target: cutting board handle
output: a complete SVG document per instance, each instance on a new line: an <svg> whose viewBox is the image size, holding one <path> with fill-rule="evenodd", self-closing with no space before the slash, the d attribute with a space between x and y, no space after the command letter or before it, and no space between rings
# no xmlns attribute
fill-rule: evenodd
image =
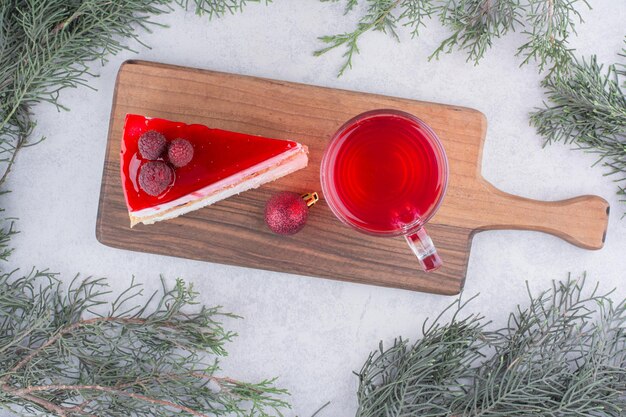
<svg viewBox="0 0 626 417"><path fill-rule="evenodd" d="M489 196L486 207L489 213L484 222L477 230L510 229L540 231L554 235L582 248L596 250L602 248L605 240L610 207L606 200L598 196L586 195L559 201L542 201L530 199L506 193L502 191L485 181L486 190Z"/></svg>

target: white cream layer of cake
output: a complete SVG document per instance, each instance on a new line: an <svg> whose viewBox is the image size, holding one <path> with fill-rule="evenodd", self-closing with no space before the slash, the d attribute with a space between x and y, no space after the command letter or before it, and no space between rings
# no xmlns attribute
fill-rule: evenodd
<svg viewBox="0 0 626 417"><path fill-rule="evenodd" d="M298 144L296 147L276 156L184 196L172 201L141 210L130 212L131 227L139 223L150 224L160 221L170 219L212 204L216 202L250 189L257 188L261 185L275 180L307 166L308 162L307 149L304 145Z"/></svg>

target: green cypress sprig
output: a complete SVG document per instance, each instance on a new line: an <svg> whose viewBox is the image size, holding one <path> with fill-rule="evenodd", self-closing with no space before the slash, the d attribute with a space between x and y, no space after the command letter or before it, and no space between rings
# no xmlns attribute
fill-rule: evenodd
<svg viewBox="0 0 626 417"><path fill-rule="evenodd" d="M271 2L273 0L176 0L177 3L186 10L193 9L197 15L207 15L210 19L224 16L226 14L232 14L243 11L244 7L249 3L259 3L263 2L266 4Z"/></svg>
<svg viewBox="0 0 626 417"><path fill-rule="evenodd" d="M463 305L459 301L453 305L455 315L445 323L441 316L431 325L424 328L422 338L413 344L398 339L391 348L381 348L369 356L359 374L358 407L357 417L390 416L400 417L421 416L439 417L572 416L623 416L626 409L626 300L614 303L608 294L599 293L597 287L588 291L584 277L554 283L552 288L536 297L530 296L530 305L511 313L507 327L491 331L482 316L470 315L461 319Z"/></svg>
<svg viewBox="0 0 626 417"><path fill-rule="evenodd" d="M458 314L466 303L459 301L445 309L429 326L426 321L422 326L423 338L412 345L401 338L396 339L391 347L385 349L381 341L378 351L371 353L358 375L359 380L357 417L386 416L447 416L450 410L450 404L465 395L459 381L471 377L472 364L484 356L482 351L487 341L483 316L473 315L457 320ZM450 323L445 325L441 324L442 316L452 309L457 309Z"/></svg>
<svg viewBox="0 0 626 417"><path fill-rule="evenodd" d="M219 375L217 358L227 355L224 345L236 335L224 329L221 319L237 316L221 312L221 308L193 307L196 293L179 279L171 290L163 284L163 292L152 294L145 303L134 304L142 294L141 287L134 282L112 302L105 301L110 292L104 279L74 280L64 292L55 275L45 271L34 271L27 276L16 278L10 272L0 276L0 404L12 410L22 409L37 415L44 413L70 417L89 416L234 416L249 417L282 416L281 410L289 406L281 397L287 392L275 387L272 379L250 384Z"/></svg>
<svg viewBox="0 0 626 417"><path fill-rule="evenodd" d="M467 52L467 60L477 64L491 46L494 39L499 38L510 31L514 31L516 26L523 26L522 17L524 9L519 0L488 1L482 0L469 0L465 1L449 1L439 7L439 21L453 32L451 36L444 40L429 58L438 58L442 52L450 53L456 48Z"/></svg>
<svg viewBox="0 0 626 417"><path fill-rule="evenodd" d="M18 233L15 227L16 218L8 218L0 218L0 260L6 262L13 251L13 249L10 245L11 238ZM7 193L6 191L4 192L0 192L0 196ZM0 208L0 213L4 213L5 210Z"/></svg>
<svg viewBox="0 0 626 417"><path fill-rule="evenodd" d="M572 51L567 45L570 34L575 32L575 24L584 22L577 8L577 2L591 9L587 0L530 0L528 4L527 20L528 24L524 32L529 40L518 49L518 55L525 57L523 63L533 61L537 63L540 71L544 70L547 66L551 66L551 72L558 72L562 69L566 69L573 58Z"/></svg>
<svg viewBox="0 0 626 417"><path fill-rule="evenodd" d="M329 45L314 52L318 56L338 47L345 47L344 64L339 68L338 76L344 75L346 69L351 68L354 55L359 53L358 44L360 37L370 30L376 30L388 33L397 38L395 30L396 26L409 26L413 37L417 37L420 27L425 25L425 20L435 15L441 23L452 32L431 55L430 59L439 57L441 53L449 53L457 49L467 52L467 60L477 64L492 45L494 40L520 28L527 35L528 41L520 46L516 54L523 56L522 65L531 62L536 62L540 71L548 68L557 72L567 67L572 57L571 50L566 46L571 33L575 32L575 25L583 21L578 10L579 6L590 7L586 0L365 0L366 10L354 31L339 34L322 36L318 39ZM346 12L352 10L358 2L354 0L347 0L346 5Z"/></svg>
<svg viewBox="0 0 626 417"><path fill-rule="evenodd" d="M355 54L359 54L358 41L361 35L371 30L380 31L384 33L388 33L397 38L395 30L398 19L393 16L392 12L400 2L400 0L379 0L375 1L369 1L369 6L366 13L357 25L355 31L334 35L323 36L319 38L322 42L330 45L314 52L314 56L319 56L333 49L344 46L346 50L343 55L345 59L344 63L339 70L338 76L343 75L346 70L352 67L352 60ZM405 19L414 19L417 23L419 20L419 15L414 12L407 13L405 15ZM357 1L348 1L345 9L347 13L356 5Z"/></svg>
<svg viewBox="0 0 626 417"><path fill-rule="evenodd" d="M574 145L578 149L599 155L598 162L608 168L608 174L617 174L616 181L621 182L626 180L626 75L624 71L626 60L609 66L605 69L597 61L597 57L593 56L588 60L575 60L567 73L553 74L545 79L542 84L546 91L547 101L542 108L531 114L530 122L545 139L547 144L558 142ZM620 186L619 193L624 194L624 188Z"/></svg>
<svg viewBox="0 0 626 417"><path fill-rule="evenodd" d="M421 28L426 26L426 20L430 18L435 12L435 8L429 0L403 0L399 5L402 11L398 17L399 21L403 22L403 26L411 28L411 36L415 38L419 36L419 31Z"/></svg>

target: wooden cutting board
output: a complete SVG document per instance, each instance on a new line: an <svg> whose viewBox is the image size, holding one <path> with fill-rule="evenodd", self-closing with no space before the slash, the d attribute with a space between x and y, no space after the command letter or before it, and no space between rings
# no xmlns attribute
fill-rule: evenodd
<svg viewBox="0 0 626 417"><path fill-rule="evenodd" d="M542 202L511 195L498 190L481 176L481 152L488 122L482 113L466 108L217 72L129 60L120 67L113 102L96 229L97 239L104 244L117 248L269 270L444 294L456 294L463 288L472 237L478 231L497 229L535 230L553 234L583 248L598 249L603 246L608 218L609 204L598 196L582 196L563 201ZM273 193L283 190L299 192L320 191L319 166L324 148L335 131L347 120L359 113L378 108L395 108L414 114L431 126L441 139L448 155L450 172L448 192L440 209L427 227L443 259L444 266L434 273L420 272L418 263L402 238L380 238L363 235L343 225L332 214L323 199L311 210L308 224L302 232L290 237L274 236L263 223L263 205ZM126 113L134 113L263 136L296 140L309 146L310 160L307 168L272 183L170 221L130 228L119 172L120 141Z"/></svg>

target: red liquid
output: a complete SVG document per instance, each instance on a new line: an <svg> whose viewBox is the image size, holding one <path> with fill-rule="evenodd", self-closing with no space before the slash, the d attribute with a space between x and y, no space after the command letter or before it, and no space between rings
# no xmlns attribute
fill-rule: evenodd
<svg viewBox="0 0 626 417"><path fill-rule="evenodd" d="M347 221L357 227L373 233L396 233L422 224L436 207L445 188L446 179L443 153L431 139L431 133L412 120L404 117L386 114L370 116L358 121L344 130L333 145L336 153L330 157L328 169L330 186L334 189L333 204Z"/></svg>
<svg viewBox="0 0 626 417"><path fill-rule="evenodd" d="M273 139L210 128L197 124L190 125L183 123L129 114L126 118L124 129L121 154L121 176L129 210L136 211L171 201L179 198L280 154L298 145L292 141ZM138 154L138 139L147 130L156 130L164 135L169 142L177 138L184 138L190 141L194 148L194 156L189 164L181 168L176 168L174 183L169 189L159 196L151 196L140 189L138 182L139 167L146 161Z"/></svg>

